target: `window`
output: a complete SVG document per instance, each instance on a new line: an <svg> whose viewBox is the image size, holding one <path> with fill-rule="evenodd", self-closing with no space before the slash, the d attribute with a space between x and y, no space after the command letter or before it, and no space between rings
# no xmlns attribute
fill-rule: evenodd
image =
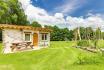
<svg viewBox="0 0 104 70"><path fill-rule="evenodd" d="M28 34L25 34L25 41L30 41L30 34L26 33Z"/></svg>
<svg viewBox="0 0 104 70"><path fill-rule="evenodd" d="M47 34L44 34L45 37L44 40L47 40Z"/></svg>
<svg viewBox="0 0 104 70"><path fill-rule="evenodd" d="M42 34L42 40L44 40L44 34Z"/></svg>
<svg viewBox="0 0 104 70"><path fill-rule="evenodd" d="M41 37L42 40L47 40L47 35L49 34L45 33L40 34L42 35L42 39Z"/></svg>

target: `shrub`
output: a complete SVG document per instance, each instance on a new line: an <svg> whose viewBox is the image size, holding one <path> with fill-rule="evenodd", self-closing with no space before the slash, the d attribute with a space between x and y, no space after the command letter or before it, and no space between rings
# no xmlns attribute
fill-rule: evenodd
<svg viewBox="0 0 104 70"><path fill-rule="evenodd" d="M94 64L103 63L103 60L104 58L98 55L88 56L90 55L79 54L78 58L77 56L77 61L73 64L81 64L79 65L84 64Z"/></svg>
<svg viewBox="0 0 104 70"><path fill-rule="evenodd" d="M93 64L102 63L100 59L97 57L79 57L77 63L78 64Z"/></svg>
<svg viewBox="0 0 104 70"><path fill-rule="evenodd" d="M93 41L87 40L82 40L77 42L77 46L85 47L89 47L89 46L93 47L95 45L91 42Z"/></svg>
<svg viewBox="0 0 104 70"><path fill-rule="evenodd" d="M104 40L98 40L97 45L98 48L104 48Z"/></svg>

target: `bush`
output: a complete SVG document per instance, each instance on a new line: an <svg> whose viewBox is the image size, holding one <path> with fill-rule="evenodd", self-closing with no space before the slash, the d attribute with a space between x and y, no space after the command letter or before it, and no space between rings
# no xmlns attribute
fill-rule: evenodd
<svg viewBox="0 0 104 70"><path fill-rule="evenodd" d="M77 61L73 64L81 64L79 65L86 64L94 64L103 63L103 60L104 58L98 55L88 56L90 55L79 54L78 58L77 56Z"/></svg>
<svg viewBox="0 0 104 70"><path fill-rule="evenodd" d="M89 47L89 46L93 47L95 45L91 42L93 41L87 40L82 40L77 42L77 46L85 47Z"/></svg>
<svg viewBox="0 0 104 70"><path fill-rule="evenodd" d="M97 48L104 48L104 40L98 40L97 44Z"/></svg>

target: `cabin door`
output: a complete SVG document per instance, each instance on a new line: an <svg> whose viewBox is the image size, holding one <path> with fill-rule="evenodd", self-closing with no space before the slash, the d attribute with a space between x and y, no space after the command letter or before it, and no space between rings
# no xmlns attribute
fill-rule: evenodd
<svg viewBox="0 0 104 70"><path fill-rule="evenodd" d="M33 44L35 47L38 46L38 35L39 34L35 33L33 35Z"/></svg>

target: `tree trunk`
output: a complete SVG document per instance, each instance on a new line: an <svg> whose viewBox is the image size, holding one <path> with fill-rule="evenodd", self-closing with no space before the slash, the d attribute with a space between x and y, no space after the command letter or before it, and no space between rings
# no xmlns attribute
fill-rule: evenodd
<svg viewBox="0 0 104 70"><path fill-rule="evenodd" d="M80 32L80 28L78 28L78 32L79 40L81 40Z"/></svg>

